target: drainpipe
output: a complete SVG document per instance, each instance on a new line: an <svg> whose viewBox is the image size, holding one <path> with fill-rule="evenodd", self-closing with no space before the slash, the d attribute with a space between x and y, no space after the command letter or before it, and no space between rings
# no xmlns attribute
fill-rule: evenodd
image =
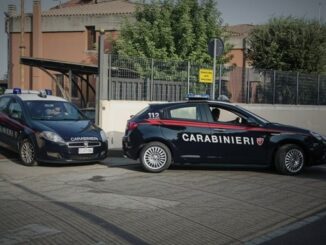
<svg viewBox="0 0 326 245"><path fill-rule="evenodd" d="M6 27L8 50L7 52L8 56L7 60L8 60L7 68L8 78L8 88L12 88L13 86L13 81L12 66L13 68L12 59L12 42L13 22L13 16L16 16L17 12L16 5L8 5L8 11L9 12L5 13L6 17Z"/></svg>
<svg viewBox="0 0 326 245"><path fill-rule="evenodd" d="M21 0L21 4L20 25L20 47L19 45L20 51L20 58L22 58L25 54L25 44L24 40L25 32L25 23L24 0ZM23 64L20 64L20 88L24 89L25 87L25 68Z"/></svg>
<svg viewBox="0 0 326 245"><path fill-rule="evenodd" d="M34 0L33 3L33 8L32 39L32 56L35 58L42 58L43 56L42 52L43 50L42 40L41 19L41 1L39 0ZM31 86L29 86L33 89L40 89L41 87L41 71L37 68L32 68L32 77Z"/></svg>

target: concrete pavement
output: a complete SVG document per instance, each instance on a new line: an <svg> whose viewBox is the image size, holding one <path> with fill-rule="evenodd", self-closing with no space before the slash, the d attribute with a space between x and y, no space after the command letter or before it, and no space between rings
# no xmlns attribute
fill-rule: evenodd
<svg viewBox="0 0 326 245"><path fill-rule="evenodd" d="M272 171L228 169L213 167L198 167L194 166L174 167L160 174L145 173L135 161L121 158L108 158L100 164L64 166L45 165L37 167L24 167L17 160L4 157L0 162L0 244L177 244L261 244L277 237L276 231L283 231L292 224L303 221L324 211L326 207L326 170L324 166L310 168L301 175L293 177L279 175Z"/></svg>

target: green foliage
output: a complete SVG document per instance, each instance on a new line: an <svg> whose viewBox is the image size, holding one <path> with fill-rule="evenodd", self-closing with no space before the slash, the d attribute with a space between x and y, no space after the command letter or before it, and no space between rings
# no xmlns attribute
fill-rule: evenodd
<svg viewBox="0 0 326 245"><path fill-rule="evenodd" d="M137 9L135 15L135 21L126 21L122 27L119 38L114 44L113 52L122 56L143 57L165 60L169 59L178 61L183 60L195 61L200 63L211 62L212 59L207 52L207 44L211 38L218 37L226 38L225 32L222 26L221 14L217 9L217 4L216 0L205 0L201 1L193 0L154 0L149 4L144 4ZM221 61L227 61L224 56Z"/></svg>
<svg viewBox="0 0 326 245"><path fill-rule="evenodd" d="M253 66L260 69L271 69L288 71L315 72L326 72L326 24L319 24L318 21L301 19L291 17L273 18L266 25L258 26L253 30L248 39L250 48L248 54Z"/></svg>

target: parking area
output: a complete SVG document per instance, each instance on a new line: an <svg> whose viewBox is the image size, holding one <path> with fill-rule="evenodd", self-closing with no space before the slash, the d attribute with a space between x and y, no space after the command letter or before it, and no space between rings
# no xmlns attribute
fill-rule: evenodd
<svg viewBox="0 0 326 245"><path fill-rule="evenodd" d="M270 240L296 227L302 226L321 216L325 217L326 199L326 167L322 166L309 168L301 175L292 177L280 175L271 170L239 169L227 169L214 166L187 166L173 167L159 174L145 173L137 162L127 159L112 157L98 164L63 166L58 165L54 166L25 167L16 160L14 155L8 155L2 151L5 156L0 157L0 244L19 244L23 243L40 244L243 244L259 244Z"/></svg>

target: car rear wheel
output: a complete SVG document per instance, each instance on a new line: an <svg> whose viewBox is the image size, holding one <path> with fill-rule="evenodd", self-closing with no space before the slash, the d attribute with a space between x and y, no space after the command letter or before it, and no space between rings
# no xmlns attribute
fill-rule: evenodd
<svg viewBox="0 0 326 245"><path fill-rule="evenodd" d="M37 165L37 161L35 159L35 148L33 144L27 139L25 139L21 142L19 152L20 158L24 165L29 166L35 166Z"/></svg>
<svg viewBox="0 0 326 245"><path fill-rule="evenodd" d="M146 145L145 145L141 151L140 156L140 160L144 169L150 172L156 173L161 172L169 167L171 163L171 152L169 148L165 145L159 142L151 142Z"/></svg>
<svg viewBox="0 0 326 245"><path fill-rule="evenodd" d="M297 174L301 172L304 166L305 162L305 158L303 150L298 146L294 144L287 144L282 146L281 146L276 153L275 164L276 169L282 174L293 175Z"/></svg>

